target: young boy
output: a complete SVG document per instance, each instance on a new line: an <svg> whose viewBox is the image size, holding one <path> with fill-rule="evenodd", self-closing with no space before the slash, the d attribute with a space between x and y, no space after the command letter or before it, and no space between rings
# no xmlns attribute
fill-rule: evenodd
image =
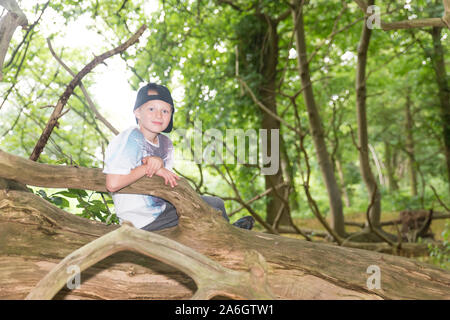
<svg viewBox="0 0 450 320"><path fill-rule="evenodd" d="M153 231L172 227L178 225L178 216L172 204L160 198L146 195L114 193L145 176L151 177L155 175L160 176L174 188L177 184L178 176L172 172L173 162L173 145L170 139L160 132L171 132L173 125L174 104L169 90L164 86L153 83L150 83L139 89L134 108L134 113L138 126L129 128L115 137L108 146L106 152L104 173L106 174L106 187L112 194L117 216L120 222L124 220L130 221L135 227L149 231ZM217 197L202 196L203 200L217 210L221 211L224 218L229 221L224 205L223 200ZM249 215L237 221L233 225L246 229L252 229L255 220Z"/></svg>

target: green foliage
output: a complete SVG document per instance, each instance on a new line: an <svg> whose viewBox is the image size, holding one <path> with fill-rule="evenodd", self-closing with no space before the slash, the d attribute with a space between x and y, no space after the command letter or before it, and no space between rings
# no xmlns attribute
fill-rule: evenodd
<svg viewBox="0 0 450 320"><path fill-rule="evenodd" d="M441 247L431 244L428 245L429 252L430 258L430 262L444 269L450 270L450 223L447 221L444 229L441 234L443 240L443 244L442 242L443 247Z"/></svg>
<svg viewBox="0 0 450 320"><path fill-rule="evenodd" d="M48 201L52 203L62 209L67 208L71 205L70 204L68 200L63 197L57 196L54 194L49 197L45 191L41 189L37 191L36 194Z"/></svg>
<svg viewBox="0 0 450 320"><path fill-rule="evenodd" d="M57 53L73 70L80 70L96 54L124 42L144 22L150 27L138 43L120 56L128 65L130 87L136 89L147 81L163 82L172 90L182 88L184 92L182 101L176 101L175 128L192 128L194 120L202 120L203 131L213 127L222 131L230 128L259 129L263 113L243 89L236 77L236 57L239 65L239 74L258 95L257 88L265 80L261 75L263 42L268 38L266 18L276 19L289 9L287 2L267 0L257 1L233 1L242 11L219 1L191 1L167 0L159 2L159 9L150 14L146 10L147 0L88 0L80 1L56 0L50 2L45 17L51 13L63 21L62 28L87 16L93 19L88 29L104 38L95 48L64 48L58 45L58 38L64 37L63 31L49 19L43 19L30 31L16 30L4 64L4 82L1 86L6 102L0 109L0 149L28 158L53 109L41 107L55 104L72 77L60 67L48 50L46 38L50 38ZM367 113L369 140L382 164L382 174L386 176L386 163L391 163L399 189L394 190L381 186L383 211L399 211L408 208L437 208L438 204L428 184L434 185L440 195L449 195L445 159L442 150L442 127L430 34L417 29L387 32L374 28L369 49L367 71ZM355 95L355 74L357 47L361 33L363 14L354 2L330 1L305 1L304 15L306 43L316 104L319 108L328 149L333 160L339 160L343 167L344 183L350 195L351 207L344 210L348 213L366 211L369 199L359 169L358 152L353 142L352 131L356 136ZM113 136L95 118L78 86L67 104L71 111L61 118L39 160L43 163L103 167L102 153ZM303 131L309 132L309 121L302 95L298 94L295 108L285 95L293 95L302 89L295 52L292 15L288 14L277 24L278 48L276 111L291 125L296 125L295 113L299 114ZM48 195L42 190L39 195L58 206L91 219L106 221L109 212L99 195L67 190ZM302 189L305 162L297 153L298 135L282 126L281 134L285 142L297 195L292 196L299 206L291 212L295 218L312 216ZM177 168L198 183L203 178L200 190L231 198L236 197L233 189L212 166L202 164L202 176L193 163ZM419 196L410 196L407 166L408 155L405 149L405 122L404 107L409 89L414 125L415 156L419 179ZM227 164L242 199L249 200L266 189L264 178L256 167ZM404 8L404 4L392 2L380 3L382 13L390 6L389 22L403 20L414 14L421 18L441 16L443 3L422 0L410 2L411 10ZM311 166L311 191L323 215L328 215L329 202L310 135L304 139ZM39 1L25 12L32 22L44 7L45 1ZM265 218L266 197L251 204L255 211ZM449 30L443 29L442 42L447 56L450 48ZM91 73L82 80L88 90L95 83ZM232 211L241 205L235 201L226 201L227 210ZM385 159L385 142L392 147L391 159ZM244 209L235 216L249 214ZM108 197L105 203L113 205ZM218 169L226 172L221 164Z"/></svg>
<svg viewBox="0 0 450 320"><path fill-rule="evenodd" d="M39 189L34 193L62 209L67 209L71 207L69 200L66 198L73 199L76 203L76 208L80 208L76 211L82 211L76 215L82 217L107 223L108 224L118 224L119 222L117 216L110 211L109 206L113 206L113 202L109 195L93 192L89 195L85 190L73 189L69 189L56 192L49 196L47 194L45 190ZM100 201L98 195L102 199Z"/></svg>

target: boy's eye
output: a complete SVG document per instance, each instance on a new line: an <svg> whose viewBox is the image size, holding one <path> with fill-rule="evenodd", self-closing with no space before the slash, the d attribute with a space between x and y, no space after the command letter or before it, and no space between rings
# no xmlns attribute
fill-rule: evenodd
<svg viewBox="0 0 450 320"><path fill-rule="evenodd" d="M170 112L167 110L163 110L163 113L168 114Z"/></svg>

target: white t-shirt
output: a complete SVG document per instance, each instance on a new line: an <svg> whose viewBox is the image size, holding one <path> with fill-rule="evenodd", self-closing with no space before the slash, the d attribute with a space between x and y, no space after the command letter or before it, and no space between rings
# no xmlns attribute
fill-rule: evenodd
<svg viewBox="0 0 450 320"><path fill-rule="evenodd" d="M158 134L158 145L148 142L140 131L138 127L134 126L118 134L108 145L105 156L105 165L103 173L108 174L129 174L131 170L141 165L143 157L150 156L159 156L163 161L166 169L172 170L173 164L173 145L170 139L166 136L162 134ZM159 198L147 195L134 194L112 193L116 214L121 224L125 220L130 221L137 228L141 228L154 221L164 210L166 206L165 202Z"/></svg>

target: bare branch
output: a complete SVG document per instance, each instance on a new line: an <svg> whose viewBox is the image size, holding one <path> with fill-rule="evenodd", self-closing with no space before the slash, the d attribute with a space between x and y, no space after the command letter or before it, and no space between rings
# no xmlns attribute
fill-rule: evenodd
<svg viewBox="0 0 450 320"><path fill-rule="evenodd" d="M238 77L238 78L245 88L249 93L254 102L265 112L269 114L272 117L282 123L288 128L292 130L301 136L301 132L296 128L292 126L285 120L273 112L259 100L251 89L247 84L242 78Z"/></svg>
<svg viewBox="0 0 450 320"><path fill-rule="evenodd" d="M361 152L361 148L358 144L354 135L354 132L350 124L348 125L349 127L352 139L352 141L354 145L357 149L360 153Z"/></svg>
<svg viewBox="0 0 450 320"><path fill-rule="evenodd" d="M116 135L120 132L109 122L101 115L91 98L83 84L81 80L79 84L79 85L85 97L89 107L94 113L97 119L98 119L112 132ZM72 71L62 60L55 52L51 44L50 39L47 39L47 43L51 53L61 66L74 77L76 76L75 72Z"/></svg>
<svg viewBox="0 0 450 320"><path fill-rule="evenodd" d="M367 10L368 5L367 5L366 1L362 0L354 0L361 9L364 12L368 11Z"/></svg>
<svg viewBox="0 0 450 320"><path fill-rule="evenodd" d="M339 14L334 22L334 24L332 32L326 38L321 41L319 45L316 46L314 50L311 54L308 59L308 64L309 64L321 48L326 44L327 44L329 48L332 44L335 36L340 33L350 28L357 23L363 19L365 19L363 17L359 18L338 30L336 30L339 21L347 8L343 6L343 8Z"/></svg>
<svg viewBox="0 0 450 320"><path fill-rule="evenodd" d="M447 207L445 203L441 200L434 187L431 184L429 185L433 192L435 196L438 201L445 209L445 210L450 211L449 207Z"/></svg>
<svg viewBox="0 0 450 320"><path fill-rule="evenodd" d="M58 117L61 113L65 105L72 94L76 86L80 83L81 79L95 67L106 59L125 50L130 46L139 41L139 38L148 26L144 25L139 28L139 29L133 36L124 43L112 50L106 52L95 58L79 72L75 78L70 83L62 95L59 99L46 127L42 133L29 159L36 161L39 157L45 146L56 124Z"/></svg>
<svg viewBox="0 0 450 320"><path fill-rule="evenodd" d="M291 8L288 8L287 10L282 13L274 20L275 24L277 24L285 19L291 15Z"/></svg>
<svg viewBox="0 0 450 320"><path fill-rule="evenodd" d="M249 200L245 202L248 206L249 205L255 201L260 199L270 193L274 189L271 187ZM242 206L228 214L229 217L233 216L235 214L245 208ZM276 188L280 188L286 185L286 182L283 182L281 183L274 187Z"/></svg>
<svg viewBox="0 0 450 320"><path fill-rule="evenodd" d="M234 9L235 10L241 12L245 11L244 10L233 2L232 0L218 0L219 3L228 5Z"/></svg>
<svg viewBox="0 0 450 320"><path fill-rule="evenodd" d="M369 227L371 231L371 232L375 233L378 237L388 243L390 246L395 247L398 249L400 249L401 242L397 243L397 244L388 238L379 231L378 228L373 227L373 225L370 217L370 213L371 209L375 203L375 201L377 194L378 188L377 184L374 184L374 189L371 196L371 200L369 205L366 211L366 216Z"/></svg>

